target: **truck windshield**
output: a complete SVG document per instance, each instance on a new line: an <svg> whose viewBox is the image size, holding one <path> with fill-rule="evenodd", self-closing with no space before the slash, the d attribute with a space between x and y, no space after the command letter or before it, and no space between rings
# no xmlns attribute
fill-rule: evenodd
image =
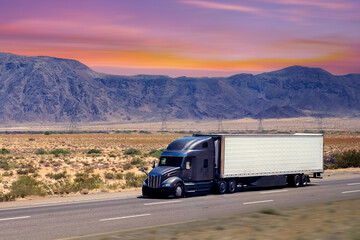
<svg viewBox="0 0 360 240"><path fill-rule="evenodd" d="M160 159L159 166L167 166L180 167L182 162L183 157L161 157Z"/></svg>

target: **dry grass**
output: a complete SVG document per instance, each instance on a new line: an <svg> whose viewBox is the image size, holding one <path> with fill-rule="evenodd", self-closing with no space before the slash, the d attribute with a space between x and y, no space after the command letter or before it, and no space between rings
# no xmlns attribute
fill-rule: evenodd
<svg viewBox="0 0 360 240"><path fill-rule="evenodd" d="M100 189L92 190L95 191L117 191L127 187L125 177L120 177L121 175L125 176L127 172L132 172L138 175L145 175L139 171L140 166L149 167L155 158L148 155L153 149L162 149L167 147L168 143L179 137L184 136L179 134L135 134L61 134L45 135L39 134L35 135L21 134L8 135L0 134L0 148L5 148L10 150L10 154L6 154L0 155L0 160L7 163L11 167L8 169L0 168L0 193L9 193L11 184L17 179L20 174L26 174L26 169L36 169L35 173L28 173L34 176L38 180L46 184L45 188L51 187L55 184L64 184L68 181L72 180L77 172L89 171L95 174L99 174L105 185ZM126 150L132 148L140 150L142 155L133 156L124 154ZM49 176L63 172L66 171L68 178L55 179ZM70 152L70 154L48 154L55 149L63 149ZM101 154L88 154L89 149L97 149L101 150ZM105 178L105 173L110 173L114 175L114 179ZM129 169L125 170L123 166L134 163ZM44 150L47 154L36 154L40 149ZM48 194L53 194L54 189L51 189Z"/></svg>

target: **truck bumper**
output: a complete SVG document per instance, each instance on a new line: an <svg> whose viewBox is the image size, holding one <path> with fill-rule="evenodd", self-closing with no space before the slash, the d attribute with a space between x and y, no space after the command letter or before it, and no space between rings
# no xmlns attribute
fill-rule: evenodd
<svg viewBox="0 0 360 240"><path fill-rule="evenodd" d="M173 187L165 187L155 188L151 188L147 186L143 186L142 189L142 194L143 196L154 197L167 197L171 195L175 195L175 188Z"/></svg>

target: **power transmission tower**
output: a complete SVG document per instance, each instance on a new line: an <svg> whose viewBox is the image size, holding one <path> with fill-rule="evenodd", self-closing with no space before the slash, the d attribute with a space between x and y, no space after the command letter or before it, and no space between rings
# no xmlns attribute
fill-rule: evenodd
<svg viewBox="0 0 360 240"><path fill-rule="evenodd" d="M218 133L224 132L223 131L223 122L222 124L223 119L220 115L217 119L218 123Z"/></svg>
<svg viewBox="0 0 360 240"><path fill-rule="evenodd" d="M262 118L258 118L260 119L257 121L259 121L258 126L258 132L263 132L264 130L262 122Z"/></svg>
<svg viewBox="0 0 360 240"><path fill-rule="evenodd" d="M323 127L323 117L321 116L317 118L318 130L319 132L322 131Z"/></svg>
<svg viewBox="0 0 360 240"><path fill-rule="evenodd" d="M70 119L69 128L69 132L73 133L78 131L78 121L79 109L77 105L77 104L74 103L71 108L69 112L68 111L69 121Z"/></svg>
<svg viewBox="0 0 360 240"><path fill-rule="evenodd" d="M166 131L167 129L167 118L168 112L164 110L162 110L161 113L161 120L162 122L161 127L161 131Z"/></svg>

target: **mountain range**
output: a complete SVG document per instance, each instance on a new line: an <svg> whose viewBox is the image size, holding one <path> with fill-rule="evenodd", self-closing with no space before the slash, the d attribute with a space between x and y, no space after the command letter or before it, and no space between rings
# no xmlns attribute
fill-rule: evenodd
<svg viewBox="0 0 360 240"><path fill-rule="evenodd" d="M31 122L108 121L158 121L165 118L170 119L237 119L246 117L255 118L283 118L307 116L324 117L360 117L360 74L351 74L340 76L336 76L322 69L297 66L292 66L276 71L259 74L240 74L229 77L198 78L192 77L181 77L173 78L161 75L139 75L131 76L113 75L95 72L85 65L75 60L55 58L44 56L32 57L16 55L9 53L0 53L0 122L16 122L20 123Z"/></svg>

